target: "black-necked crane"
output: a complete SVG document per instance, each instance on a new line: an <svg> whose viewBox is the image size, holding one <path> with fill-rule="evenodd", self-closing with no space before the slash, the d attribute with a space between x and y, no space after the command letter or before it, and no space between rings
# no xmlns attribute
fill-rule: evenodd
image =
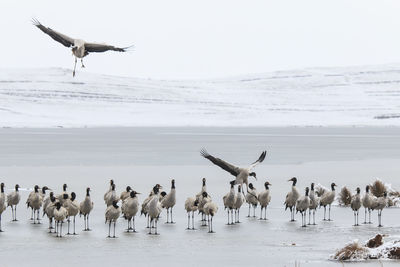
<svg viewBox="0 0 400 267"><path fill-rule="evenodd" d="M114 238L116 237L115 234L116 222L118 219L121 213L121 209L118 205L118 200L114 200L112 203L112 205L108 206L105 213L105 223L109 222L109 227L108 238L111 238L110 231L111 233L111 224L113 223L114 228L114 232L112 237Z"/></svg>
<svg viewBox="0 0 400 267"><path fill-rule="evenodd" d="M380 197L376 198L373 200L371 209L373 210L377 210L378 212L378 223L379 223L378 227L382 227L382 210L387 206L388 202L387 196L387 192L384 192L384 195Z"/></svg>
<svg viewBox="0 0 400 267"><path fill-rule="evenodd" d="M236 194L234 206L235 212L235 223L240 223L240 209L243 203L245 202L245 198L242 193L242 189L240 185L238 187L238 192Z"/></svg>
<svg viewBox="0 0 400 267"><path fill-rule="evenodd" d="M264 184L265 188L265 190L261 191L258 196L258 201L260 204L261 209L260 214L260 220L267 220L266 215L267 206L269 205L271 198L271 196L269 186L271 186L271 185L267 180ZM263 216L263 208L264 210L264 219Z"/></svg>
<svg viewBox="0 0 400 267"><path fill-rule="evenodd" d="M44 206L50 202L50 201L49 197L46 197L46 191L48 190L52 190L49 187L45 186L43 186L40 191L40 193L39 191L42 201L41 207L42 206L44 212L45 208ZM38 212L38 220L40 220L40 215L39 217L40 209Z"/></svg>
<svg viewBox="0 0 400 267"><path fill-rule="evenodd" d="M62 206L66 199L67 199L71 196L70 195L67 191L68 186L66 185L68 184L63 184L62 189L63 187L62 193L57 196L58 201L59 201Z"/></svg>
<svg viewBox="0 0 400 267"><path fill-rule="evenodd" d="M201 226L206 226L207 224L207 222L204 208L206 204L212 200L211 196L206 192L203 192L202 195L199 200L198 209L199 213L200 213L204 216L204 220L202 220L202 222Z"/></svg>
<svg viewBox="0 0 400 267"><path fill-rule="evenodd" d="M73 217L74 230L73 235L76 235L75 224L76 215L78 215L80 208L80 206L77 200L76 201L76 196L75 192L71 192L71 197L64 202L63 206L67 209L68 215L67 219L68 227L68 231L67 235L70 235L70 225L71 217Z"/></svg>
<svg viewBox="0 0 400 267"><path fill-rule="evenodd" d="M104 200L106 204L107 197L109 192L111 192L112 188L112 185L114 185L114 181L112 178L109 183L110 185L109 184L109 189L107 191L104 195Z"/></svg>
<svg viewBox="0 0 400 267"><path fill-rule="evenodd" d="M330 215L331 209L331 205L335 199L335 189L336 185L335 183L331 183L331 191L326 191L320 198L320 207L323 206L324 208L324 221L331 221ZM326 206L329 206L329 215L328 219L326 219Z"/></svg>
<svg viewBox="0 0 400 267"><path fill-rule="evenodd" d="M233 219L233 212L234 206L236 199L235 188L234 190L235 181L231 181L230 184L230 190L223 198L224 209L227 210L228 223L226 224L231 225L233 225L234 224ZM231 216L231 221L230 219Z"/></svg>
<svg viewBox="0 0 400 267"><path fill-rule="evenodd" d="M65 219L67 218L68 214L67 210L64 208L60 202L56 202L55 205L54 213L54 217L56 224L56 236L58 237L62 237L62 226L64 222Z"/></svg>
<svg viewBox="0 0 400 267"><path fill-rule="evenodd" d="M20 186L17 183L15 186L15 191L12 192L7 195L7 206L10 206L12 210L12 221L18 221L16 217L16 208L20 200L20 196L19 191Z"/></svg>
<svg viewBox="0 0 400 267"><path fill-rule="evenodd" d="M247 194L246 195L246 201L249 205L248 216L246 217L250 217L250 213L251 205L253 208L253 217L256 217L255 212L256 207L257 209L258 201L258 196L256 188L254 187L252 183L249 183L249 189Z"/></svg>
<svg viewBox="0 0 400 267"><path fill-rule="evenodd" d="M92 230L89 228L89 217L90 213L92 210L94 205L92 200L91 199L90 193L91 189L88 187L86 190L86 194L85 198L80 204L80 215L83 215L84 217L84 221L85 227L83 231L88 231Z"/></svg>
<svg viewBox="0 0 400 267"><path fill-rule="evenodd" d="M139 203L138 199L137 194L141 194L133 190L131 191L130 192L130 196L127 198L125 200L122 204L121 208L124 218L128 221L128 225L127 232L131 232L129 231L132 230L132 232L136 232L135 227L135 217L139 209Z"/></svg>
<svg viewBox="0 0 400 267"><path fill-rule="evenodd" d="M302 219L302 227L306 227L306 221L307 209L309 209L310 203L309 193L309 189L307 186L305 190L305 195L300 197L297 201L296 204L296 213L299 212L301 213Z"/></svg>
<svg viewBox="0 0 400 267"><path fill-rule="evenodd" d="M6 196L4 192L4 187L5 187L4 183L1 183L0 186L0 232L4 232L3 231L1 227L1 218L2 214L6 208L6 206L5 202Z"/></svg>
<svg viewBox="0 0 400 267"><path fill-rule="evenodd" d="M75 57L75 62L73 72L73 76L75 76L75 72L78 57L81 61L81 65L83 69L85 67L83 63L83 57L87 56L89 53L96 52L104 52L109 51L126 52L132 46L126 47L117 47L110 45L98 43L93 43L87 42L81 39L72 38L64 34L58 32L50 28L43 25L37 20L33 18L33 24L37 27L43 32L48 35L54 40L69 48L72 47L72 52Z"/></svg>
<svg viewBox="0 0 400 267"><path fill-rule="evenodd" d="M247 167L238 167L231 164L221 159L217 158L216 158L211 155L204 149L202 149L201 152L201 156L209 160L214 164L218 166L228 172L237 178L234 180L235 184L240 184L243 189L243 185L244 184L246 184L246 189L248 193L248 177L251 176L257 179L256 177L256 173L252 171L254 167L256 167L259 163L263 162L266 156L266 151L263 151L258 159L249 166ZM244 190L243 190L243 194L244 194Z"/></svg>
<svg viewBox="0 0 400 267"><path fill-rule="evenodd" d="M359 226L359 210L361 206L360 188L358 186L356 190L356 195L352 196L352 197L351 201L350 206L353 211L354 215L354 226Z"/></svg>
<svg viewBox="0 0 400 267"><path fill-rule="evenodd" d="M310 198L309 215L309 221L308 225L311 225L311 212L313 213L313 223L312 225L316 225L315 220L315 216L316 210L319 205L320 198L317 195L314 188L314 183L311 183L311 188L309 196Z"/></svg>
<svg viewBox="0 0 400 267"><path fill-rule="evenodd" d="M157 228L158 219L161 213L162 209L161 203L159 201L159 189L163 188L161 186L159 187L155 186L153 189L154 194L148 204L148 215L150 219L150 225L149 234L152 234L151 228L152 230L152 224L154 224L154 228L155 230L154 234L157 235L158 235Z"/></svg>
<svg viewBox="0 0 400 267"><path fill-rule="evenodd" d="M362 204L365 210L364 223L365 224L367 224L366 218L367 216L367 210L369 214L369 222L367 223L371 224L371 211L373 200L376 197L372 195L370 191L370 187L368 184L366 187L366 191L362 198Z"/></svg>
<svg viewBox="0 0 400 267"><path fill-rule="evenodd" d="M141 215L143 215L144 214L147 219L147 227L145 228L150 228L150 218L148 215L149 208L149 204L153 197L156 193L155 192L159 193L159 190L163 187L159 184L156 184L152 189L147 198L142 202L141 209Z"/></svg>
<svg viewBox="0 0 400 267"><path fill-rule="evenodd" d="M217 212L218 211L218 207L214 202L210 201L205 204L204 209L205 214L208 218L208 223L209 229L208 233L215 233L213 230L213 218Z"/></svg>
<svg viewBox="0 0 400 267"><path fill-rule="evenodd" d="M197 194L196 195L196 199L200 204L201 200L203 192L207 192L206 179L207 178L203 178L202 180L202 184L201 191ZM201 212L202 217L201 220L203 222L205 222L206 219L204 214L205 213ZM199 210L200 212L200 209Z"/></svg>
<svg viewBox="0 0 400 267"><path fill-rule="evenodd" d="M53 192L50 192L49 201L49 202L44 204L47 204L43 206L44 210L43 211L43 216L46 214L49 220L49 225L48 230L49 228L49 233L52 233L52 229L54 229L52 225L52 223L54 216L54 212L56 201L56 199ZM56 227L56 224L55 225Z"/></svg>
<svg viewBox="0 0 400 267"><path fill-rule="evenodd" d="M197 211L199 202L196 198L192 197L188 197L190 198L187 198L184 205L185 207L185 209L188 215L188 227L185 229L188 230L195 230L194 225L194 212ZM192 218L192 228L190 228L190 215Z"/></svg>
<svg viewBox="0 0 400 267"><path fill-rule="evenodd" d="M26 201L27 207L32 209L33 218L31 218L34 222L32 223L36 224L36 223L40 224L39 217L39 211L41 207L43 199L39 191L39 186L37 185L34 186L34 191L30 193Z"/></svg>
<svg viewBox="0 0 400 267"><path fill-rule="evenodd" d="M132 189L130 186L127 186L125 191L121 192L120 197L120 199L122 202L130 196L130 191L131 193Z"/></svg>
<svg viewBox="0 0 400 267"><path fill-rule="evenodd" d="M165 223L174 223L173 220L172 214L172 210L176 203L176 194L175 181L173 178L171 181L171 189L169 193L162 199L161 203L162 207L166 209L167 213L167 222ZM169 216L171 220L170 222L169 221Z"/></svg>
<svg viewBox="0 0 400 267"><path fill-rule="evenodd" d="M112 184L111 187L111 191L109 191L105 197L105 203L108 207L109 206L113 205L113 202L116 201L118 202L119 200L119 198L116 193L115 186L116 188L115 184Z"/></svg>
<svg viewBox="0 0 400 267"><path fill-rule="evenodd" d="M286 211L288 207L289 208L291 212L291 220L289 221L295 221L294 217L295 211L296 202L300 195L296 187L297 179L298 178L294 177L290 179L287 181L291 181L292 183L291 191L287 194L285 199L284 206L285 204L285 209Z"/></svg>

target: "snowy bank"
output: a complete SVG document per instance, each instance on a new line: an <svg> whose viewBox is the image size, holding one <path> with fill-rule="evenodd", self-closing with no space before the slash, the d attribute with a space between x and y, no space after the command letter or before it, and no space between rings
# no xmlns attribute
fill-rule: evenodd
<svg viewBox="0 0 400 267"><path fill-rule="evenodd" d="M337 68L319 68L294 71L284 71L211 80L154 80L111 76L78 72L74 79L71 74L71 70L54 68L50 69L39 69L15 70L1 69L0 74L0 127L68 127L151 126L343 126L400 126L400 65Z"/></svg>

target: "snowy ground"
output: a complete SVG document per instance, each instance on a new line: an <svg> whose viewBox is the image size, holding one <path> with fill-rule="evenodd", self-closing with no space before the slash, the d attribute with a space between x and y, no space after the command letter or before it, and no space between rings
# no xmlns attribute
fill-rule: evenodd
<svg viewBox="0 0 400 267"><path fill-rule="evenodd" d="M77 76L73 79L69 69L41 69L13 70L3 69L0 73L0 127L49 127L138 126L329 126L375 126L400 125L400 65L384 65L347 68L319 68L294 71L286 71L210 80L184 81L173 81L129 78L83 73L78 71Z"/></svg>
<svg viewBox="0 0 400 267"><path fill-rule="evenodd" d="M399 172L400 128L286 128L118 128L96 129L0 129L0 176L9 191L16 182L26 189L36 184L49 186L59 192L63 183L68 183L70 191L75 191L79 200L83 198L86 186L92 187L95 206L91 219L92 232L81 232L84 223L78 218L78 236L70 236L58 239L47 233L45 219L41 225L32 225L28 219L30 214L24 205L28 192L24 191L17 211L20 222L10 223L11 211L6 210L2 218L4 233L0 233L0 257L7 265L30 266L42 266L49 262L58 262L57 266L118 266L134 264L140 266L202 266L222 266L295 266L295 261L300 262L300 266L343 266L329 259L332 253L354 239L366 240L378 233L388 234L390 238L400 238L399 208L392 208L383 210L383 228L376 228L377 214L373 214L373 224L354 227L351 208L332 207L333 222L321 222L322 209L317 212L317 226L301 228L299 222L289 223L289 213L283 209L284 196L290 188L289 177L298 176L298 187L301 191L312 182L318 182L326 186L333 181L340 186L346 185L353 190L358 186L363 187L377 178L392 184L393 188L400 189ZM117 239L106 239L107 229L103 217L105 206L102 198L110 178L115 180L119 192L128 185L143 193L141 201L155 183L161 183L168 192L170 179L175 177L177 188L177 204L174 210L176 225L165 225L164 211L159 236L147 236L144 217L137 218L138 234L127 234L123 232L127 224L121 219L117 225ZM245 218L247 207L241 210L241 223L233 226L226 225L226 215L222 207L222 197L229 189L228 183L233 177L199 156L200 147L206 147L209 152L236 164L245 165L253 161L264 148L268 150L268 157L256 170L259 181L251 180L259 190L266 179L270 181L272 198L267 214L269 221L259 221L254 218ZM209 234L197 224L198 231L186 231L186 215L182 209L185 198L196 194L200 189L202 176L207 178L209 192L220 208L214 222L215 234ZM383 266L397 266L398 262L386 261ZM377 266L378 262L370 261L362 266Z"/></svg>

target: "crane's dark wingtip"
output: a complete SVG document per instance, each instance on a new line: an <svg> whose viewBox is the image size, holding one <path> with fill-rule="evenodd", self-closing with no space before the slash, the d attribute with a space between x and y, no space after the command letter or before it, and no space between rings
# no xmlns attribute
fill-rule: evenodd
<svg viewBox="0 0 400 267"><path fill-rule="evenodd" d="M31 21L34 26L40 26L41 24L36 18L32 18Z"/></svg>
<svg viewBox="0 0 400 267"><path fill-rule="evenodd" d="M204 156L202 157L207 158L208 155L209 157L209 154L205 148L202 148L200 151L201 156Z"/></svg>

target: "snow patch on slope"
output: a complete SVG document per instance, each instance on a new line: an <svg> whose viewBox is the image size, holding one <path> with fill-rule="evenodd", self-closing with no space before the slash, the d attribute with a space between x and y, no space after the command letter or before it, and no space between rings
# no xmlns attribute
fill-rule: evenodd
<svg viewBox="0 0 400 267"><path fill-rule="evenodd" d="M347 68L319 68L294 71L284 71L211 80L156 80L121 77L84 73L78 73L74 79L70 70L55 68L50 69L4 70L0 71L0 127L39 127L152 126L400 126L400 65L385 65Z"/></svg>

